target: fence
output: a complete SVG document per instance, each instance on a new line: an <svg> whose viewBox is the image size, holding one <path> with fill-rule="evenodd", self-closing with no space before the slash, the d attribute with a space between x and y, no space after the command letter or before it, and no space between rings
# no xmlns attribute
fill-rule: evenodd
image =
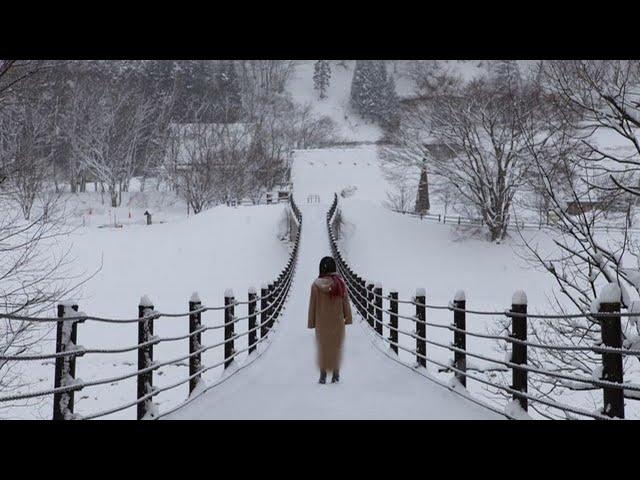
<svg viewBox="0 0 640 480"><path fill-rule="evenodd" d="M484 219L468 217L460 215L453 215L409 212L396 209L391 210L397 213L400 213L428 221L451 225L468 226L474 226L481 227L485 225ZM550 222L543 223L539 222L513 221L509 221L507 229L534 230L542 230L552 228L554 224ZM595 231L604 231L605 233L614 232L640 232L640 228L636 228L630 227L626 228L618 225L595 225L590 228Z"/></svg>
<svg viewBox="0 0 640 480"><path fill-rule="evenodd" d="M212 307L204 306L196 294L189 300L187 312L170 314L156 311L152 302L146 297L141 298L138 308L138 318L118 319L96 317L81 313L76 304L59 304L55 318L36 318L11 315L0 315L10 320L57 324L55 353L39 355L0 355L0 362L11 361L26 361L55 360L54 388L22 394L0 396L0 403L22 400L53 395L53 420L60 420L100 418L132 407L137 406L137 419L156 419L170 412L158 412L152 398L163 392L188 383L190 398L198 386L204 372L222 366L226 370L230 368L241 353L251 354L268 338L284 306L295 272L302 222L301 213L291 196L290 207L297 225L290 225L293 244L287 263L276 279L261 288L259 296L254 288L249 289L246 301L237 301L231 289L224 293L224 305ZM84 415L74 414L74 395L82 389L111 383L137 377L137 392L131 401L105 410ZM78 326L86 321L107 323L117 325L138 323L138 339L135 345L112 349L86 348L78 345ZM138 361L136 370L113 377L82 381L76 378L76 363L78 358L94 354L118 354L138 351ZM161 388L153 386L153 373L162 367L185 361L189 361L189 373L187 377ZM168 318L189 319L189 334L162 338L154 335L154 321ZM154 345L188 339L189 351L177 358L154 360ZM224 352L223 361L210 365L203 365L201 358L203 353L223 346ZM204 326L202 322L202 314L212 311L224 311L224 320L222 324ZM224 341L203 345L203 336L207 331L224 329ZM235 340L246 335L248 339L246 348L235 350ZM235 334L235 325L241 321L247 321L247 331L240 334ZM236 306L246 306L247 312L245 316L235 316Z"/></svg>
<svg viewBox="0 0 640 480"><path fill-rule="evenodd" d="M473 401L510 418L522 418L514 412L528 412L529 402L536 402L569 415L599 419L624 418L624 398L639 398L640 385L624 382L622 363L624 356L640 356L640 351L622 348L621 317L630 317L634 314L620 312L620 294L617 286L607 286L610 292L606 302L600 302L598 313L569 315L536 315L527 313L527 300L524 292L515 292L511 308L505 311L481 311L469 309L463 291L458 291L449 305L434 305L426 303L426 292L420 288L410 300L401 300L397 291L391 291L385 296L381 285L365 279L354 271L343 257L338 247L333 223L338 207L337 194L326 219L330 245L339 271L345 280L353 305L374 335L389 345L393 357L401 350L415 356L417 367L426 367L428 363L439 367L441 372L453 373L455 381L452 385L442 384ZM527 341L528 321L540 319L589 318L600 323L602 343L597 345L549 345ZM528 392L528 375L539 375L587 386L591 389L602 389L604 406L601 411L593 412L577 406L559 402L551 398L533 395ZM535 367L528 362L528 348L546 350L584 351L602 355L602 374L600 379ZM470 395L466 388L468 378L500 391L513 399L502 411ZM510 321L510 335L494 335L467 329L467 316L500 316ZM466 341L468 336L484 340L509 342L512 349L510 357L502 359L471 351L467 348ZM467 357L480 360L511 372L512 385L504 385L478 375L467 364ZM431 310L446 310L451 312L452 324L445 325L428 321L426 313ZM446 344L430 338L428 329L444 329L452 333L452 343ZM429 355L427 346L443 349L454 356L447 365ZM415 332L398 328L398 318L416 323ZM399 314L399 303L415 309L415 316ZM399 343L399 335L403 335L415 342L415 348L409 348ZM390 333L388 337L383 336L385 330Z"/></svg>

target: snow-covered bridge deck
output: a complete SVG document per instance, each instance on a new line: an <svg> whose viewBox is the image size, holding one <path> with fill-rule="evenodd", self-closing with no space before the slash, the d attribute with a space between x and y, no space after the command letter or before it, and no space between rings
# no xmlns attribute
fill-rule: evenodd
<svg viewBox="0 0 640 480"><path fill-rule="evenodd" d="M325 223L327 204L304 205L305 193L299 192L296 198L304 216L299 261L288 305L269 349L249 367L166 418L175 419L496 419L501 417L437 385L389 359L372 344L371 336L360 323L361 319L356 314L353 325L347 328L344 363L339 384L317 384L318 373L314 361L315 349L313 331L306 328L306 320L310 285L317 275L318 261L322 256L330 254Z"/></svg>

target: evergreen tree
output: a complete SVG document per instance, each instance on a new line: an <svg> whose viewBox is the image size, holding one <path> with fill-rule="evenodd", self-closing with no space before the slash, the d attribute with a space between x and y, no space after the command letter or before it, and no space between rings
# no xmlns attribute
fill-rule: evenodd
<svg viewBox="0 0 640 480"><path fill-rule="evenodd" d="M320 99L324 99L326 96L326 91L328 87L331 76L331 71L329 61L325 60L317 60L314 66L314 73L313 77L314 85L314 89L319 91L320 95Z"/></svg>
<svg viewBox="0 0 640 480"><path fill-rule="evenodd" d="M423 162L418 188L415 207L415 213L424 214L428 212L430 208L429 192L428 179L426 166Z"/></svg>
<svg viewBox="0 0 640 480"><path fill-rule="evenodd" d="M371 62L367 60L357 60L355 65L351 88L351 104L353 109L362 116L366 118L366 113L369 104L370 90Z"/></svg>
<svg viewBox="0 0 640 480"><path fill-rule="evenodd" d="M398 121L399 103L393 78L388 76L384 61L377 60L373 61L356 61L351 92L351 105L363 118L375 121L387 127L395 126Z"/></svg>
<svg viewBox="0 0 640 480"><path fill-rule="evenodd" d="M389 129L393 129L397 128L399 124L400 106L399 99L396 90L395 81L392 75L391 75L386 83L384 87L384 101L383 108L380 114L380 121L382 125Z"/></svg>

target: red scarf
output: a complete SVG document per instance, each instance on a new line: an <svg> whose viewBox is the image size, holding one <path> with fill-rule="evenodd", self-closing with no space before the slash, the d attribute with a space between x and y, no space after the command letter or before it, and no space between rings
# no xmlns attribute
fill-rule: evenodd
<svg viewBox="0 0 640 480"><path fill-rule="evenodd" d="M332 274L321 275L320 278L332 278L332 284L330 288L329 295L333 297L334 296L339 296L344 298L346 294L346 286L342 278L336 273L330 273Z"/></svg>

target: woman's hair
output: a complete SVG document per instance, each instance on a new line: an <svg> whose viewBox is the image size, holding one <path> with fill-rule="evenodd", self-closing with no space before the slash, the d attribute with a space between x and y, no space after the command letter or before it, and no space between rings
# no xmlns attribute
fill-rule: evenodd
<svg viewBox="0 0 640 480"><path fill-rule="evenodd" d="M325 256L327 257L322 258L319 265L319 273L321 276L337 272L336 271L336 264L334 259L330 256Z"/></svg>

